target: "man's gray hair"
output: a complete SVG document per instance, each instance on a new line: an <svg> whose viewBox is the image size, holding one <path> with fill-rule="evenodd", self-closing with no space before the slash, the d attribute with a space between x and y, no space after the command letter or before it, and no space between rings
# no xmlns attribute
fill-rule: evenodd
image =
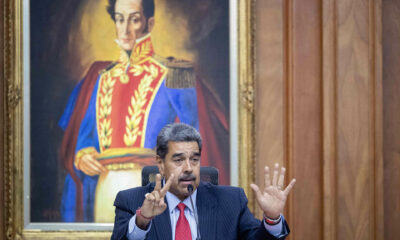
<svg viewBox="0 0 400 240"><path fill-rule="evenodd" d="M162 159L164 159L168 152L168 142L197 142L199 148L200 154L202 147L202 140L200 135L198 131L193 127L189 125L182 123L173 123L165 126L160 132L157 137L156 154Z"/></svg>

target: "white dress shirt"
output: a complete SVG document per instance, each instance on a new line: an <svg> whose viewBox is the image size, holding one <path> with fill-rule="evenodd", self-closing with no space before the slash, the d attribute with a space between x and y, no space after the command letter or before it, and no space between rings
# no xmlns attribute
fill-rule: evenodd
<svg viewBox="0 0 400 240"><path fill-rule="evenodd" d="M166 196L166 200L168 203L168 209L170 217L171 223L172 236L172 240L175 240L175 230L176 226L179 216L180 212L177 206L181 201L173 194L167 191ZM140 229L136 224L136 214L130 219L127 236L129 240L144 240L147 234L151 228L152 220L146 230ZM184 213L189 223L191 231L192 239L195 240L197 236L197 230L194 213L190 201L189 197L182 201L186 206ZM269 225L264 221L264 225L267 231L272 235L278 238L282 230L282 224L283 216L281 215L282 220L278 224L274 225ZM192 194L192 198L194 207L196 210L196 204L197 188Z"/></svg>

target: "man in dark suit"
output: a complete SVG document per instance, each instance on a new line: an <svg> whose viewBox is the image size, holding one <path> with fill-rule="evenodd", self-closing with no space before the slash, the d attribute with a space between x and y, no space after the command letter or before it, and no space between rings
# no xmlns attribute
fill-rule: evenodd
<svg viewBox="0 0 400 240"><path fill-rule="evenodd" d="M157 162L160 173L156 177L156 183L151 183L146 186L121 191L117 196L114 204L116 208L115 222L112 239L173 239L178 240L201 239L283 239L289 234L289 229L282 215L281 215L288 195L295 182L294 178L283 191L285 169L282 167L279 174L279 165L275 165L272 182L270 181L269 168L265 167L265 187L262 192L257 185L251 183L251 187L255 193L257 201L264 214L263 221L256 219L248 209L246 196L241 188L226 186L216 186L209 183L200 182L200 161L202 142L200 135L193 127L180 123L168 124L162 129L157 138ZM189 195L194 200L192 205Z"/></svg>

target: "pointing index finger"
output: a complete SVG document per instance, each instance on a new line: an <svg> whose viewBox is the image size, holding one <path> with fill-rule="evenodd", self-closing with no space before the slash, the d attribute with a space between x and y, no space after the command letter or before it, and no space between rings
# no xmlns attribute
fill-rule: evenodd
<svg viewBox="0 0 400 240"><path fill-rule="evenodd" d="M156 174L156 184L154 190L156 191L160 191L161 187L161 176L160 174Z"/></svg>
<svg viewBox="0 0 400 240"><path fill-rule="evenodd" d="M160 193L160 197L163 198L168 190L169 190L170 187L174 178L174 174L171 174L164 186L161 190Z"/></svg>

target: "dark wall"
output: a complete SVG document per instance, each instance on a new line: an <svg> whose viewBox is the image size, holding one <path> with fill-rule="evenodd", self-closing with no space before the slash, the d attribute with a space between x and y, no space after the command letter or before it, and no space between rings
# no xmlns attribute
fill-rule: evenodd
<svg viewBox="0 0 400 240"><path fill-rule="evenodd" d="M75 82L66 71L64 59L66 59L68 54L66 46L71 23L70 18L74 18L76 11L80 4L79 0L66 1L39 0L31 1L30 19L31 29L31 150L31 222L48 221L60 221L59 209L65 172L59 163L58 152L62 136L62 130L58 127L57 122L61 115L69 94L72 90Z"/></svg>

